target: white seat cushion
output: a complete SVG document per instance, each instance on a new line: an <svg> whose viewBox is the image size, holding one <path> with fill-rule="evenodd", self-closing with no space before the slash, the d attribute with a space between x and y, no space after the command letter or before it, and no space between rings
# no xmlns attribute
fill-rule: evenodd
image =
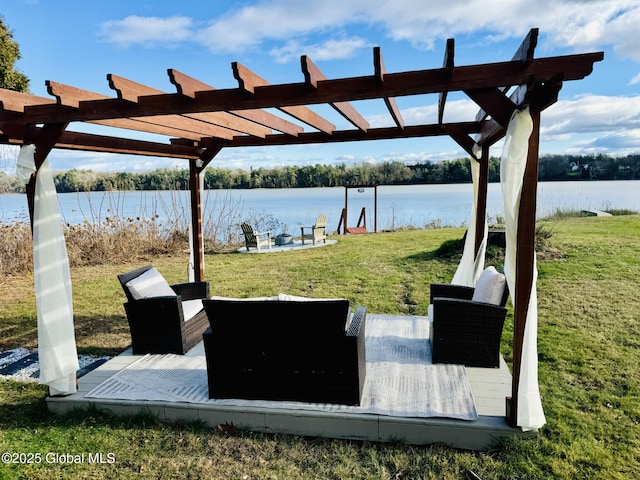
<svg viewBox="0 0 640 480"><path fill-rule="evenodd" d="M500 305L503 296L506 283L505 275L497 271L494 266L488 266L482 273L478 279L472 298L472 301L494 304L495 305Z"/></svg>
<svg viewBox="0 0 640 480"><path fill-rule="evenodd" d="M164 296L176 296L175 292L164 278L155 268L151 268L142 274L126 283L126 286L134 299L139 300L144 298L148 298Z"/></svg>
<svg viewBox="0 0 640 480"><path fill-rule="evenodd" d="M247 301L276 301L279 299L277 296L267 297L252 297L242 298L232 297L214 296L209 297L211 300L232 301L236 301L240 302Z"/></svg>
<svg viewBox="0 0 640 480"><path fill-rule="evenodd" d="M328 301L332 301L345 300L340 298L311 298L307 297L297 296L281 293L277 296L280 301L288 301L309 302Z"/></svg>
<svg viewBox="0 0 640 480"><path fill-rule="evenodd" d="M188 321L201 311L203 308L202 299L196 299L192 300L182 301L183 317L184 321Z"/></svg>

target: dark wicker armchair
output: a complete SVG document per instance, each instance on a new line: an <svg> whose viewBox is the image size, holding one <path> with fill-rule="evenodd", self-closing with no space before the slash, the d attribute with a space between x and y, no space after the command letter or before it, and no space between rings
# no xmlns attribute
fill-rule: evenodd
<svg viewBox="0 0 640 480"><path fill-rule="evenodd" d="M500 341L507 310L505 306L508 298L508 290L505 285L499 304L486 303L472 300L474 293L474 288L448 284L431 284L432 319L431 324L431 342L433 363L459 364L475 367L500 367Z"/></svg>
<svg viewBox="0 0 640 480"><path fill-rule="evenodd" d="M366 372L364 337L365 331L366 309L359 306L345 332L349 316L349 304L347 300L326 300L308 301L211 299L203 302L212 327L203 334L210 398L232 398L358 405L360 401Z"/></svg>
<svg viewBox="0 0 640 480"><path fill-rule="evenodd" d="M209 282L196 282L170 285L170 290L165 290L161 296L151 296L147 298L139 298L127 284L133 280L150 271L153 267L148 266L117 276L128 299L124 306L129 323L132 342L133 354L159 353L168 353L183 354L202 340L202 334L209 325L206 314L201 304L202 299L209 297Z"/></svg>

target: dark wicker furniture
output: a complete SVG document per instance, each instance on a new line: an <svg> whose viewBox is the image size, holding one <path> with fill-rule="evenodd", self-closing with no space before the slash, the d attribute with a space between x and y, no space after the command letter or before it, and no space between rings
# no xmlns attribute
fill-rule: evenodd
<svg viewBox="0 0 640 480"><path fill-rule="evenodd" d="M169 296L135 299L126 284L131 280L150 270L152 266L148 266L117 276L128 299L124 305L130 328L133 354L160 353L184 354L195 345L201 341L203 333L209 325L204 308L190 318L184 319L183 302L190 300L209 298L209 282L195 282L170 285L176 296Z"/></svg>
<svg viewBox="0 0 640 480"><path fill-rule="evenodd" d="M431 284L431 303L433 307L433 316L431 323L431 342L433 363L439 363L460 364L474 367L500 367L500 341L507 310L505 307L509 290L505 287L500 305L471 301L474 292L474 288L448 284Z"/></svg>
<svg viewBox="0 0 640 480"><path fill-rule="evenodd" d="M219 399L228 398L291 401L356 405L360 402L366 371L364 336L367 309L358 307L345 333L345 329L349 316L348 300L289 301L277 300L238 300L212 299L203 301L211 326L203 335L208 375L209 397Z"/></svg>

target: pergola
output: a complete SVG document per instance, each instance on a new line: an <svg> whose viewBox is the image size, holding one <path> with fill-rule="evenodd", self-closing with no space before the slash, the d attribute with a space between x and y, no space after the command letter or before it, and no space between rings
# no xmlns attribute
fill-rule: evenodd
<svg viewBox="0 0 640 480"><path fill-rule="evenodd" d="M476 252L481 244L486 216L487 172L490 147L505 136L507 127L514 111L528 107L533 121L524 176L518 222L514 318L514 353L512 397L507 402L510 421L515 424L521 351L535 266L534 236L535 232L540 113L555 102L563 82L583 79L592 72L593 64L603 59L603 52L541 58L533 58L539 30L533 28L510 60L496 63L456 66L454 62L454 39L447 40L442 67L387 74L380 48L373 49L373 73L358 77L327 79L309 57L301 56L303 81L273 85L238 62L231 66L239 87L217 90L208 84L173 69L168 70L169 80L176 92L167 93L112 74L107 75L109 85L116 93L111 97L50 81L45 82L52 99L0 89L0 143L21 145L34 144L36 170L27 187L31 215L34 201L34 186L38 170L53 148L177 158L188 161L190 176L191 210L196 281L204 278L200 178L205 168L223 148L280 145L292 145L440 136L450 136L481 166L475 229ZM406 125L394 98L438 93L438 122L432 124ZM448 92L463 92L480 107L477 115L465 122L443 123ZM395 126L373 129L351 103L362 100L383 100ZM308 107L328 103L353 126L341 130ZM71 131L67 128L73 121L112 127L113 135L101 135ZM124 137L124 129L165 136L166 142L144 141Z"/></svg>

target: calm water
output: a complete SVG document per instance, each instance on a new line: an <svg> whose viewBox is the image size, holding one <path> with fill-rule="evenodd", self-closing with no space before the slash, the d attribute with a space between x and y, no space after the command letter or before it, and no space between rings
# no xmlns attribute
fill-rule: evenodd
<svg viewBox="0 0 640 480"><path fill-rule="evenodd" d="M336 229L345 200L345 189L341 187L329 188L233 190L216 190L203 192L204 217L218 218L220 210L230 211L241 220L245 217L274 216L289 231L297 234L299 225L311 225L319 213L327 213L330 230ZM410 225L421 227L431 224L446 226L458 226L467 224L472 204L472 186L468 184L444 185L378 186L378 230ZM58 197L65 222L80 223L86 219L94 222L117 213L121 218L151 217L157 215L162 219L179 216L187 220L189 207L188 192L102 192L62 194ZM538 217L548 216L556 210L626 208L640 211L640 181L599 181L595 182L552 182L540 183L538 189ZM366 208L368 230L373 231L374 194L370 187L360 194L354 189L349 189L349 226L355 226L362 207ZM26 195L9 194L0 196L0 220L10 222L27 218ZM502 214L502 198L499 184L489 184L487 212L491 220Z"/></svg>

